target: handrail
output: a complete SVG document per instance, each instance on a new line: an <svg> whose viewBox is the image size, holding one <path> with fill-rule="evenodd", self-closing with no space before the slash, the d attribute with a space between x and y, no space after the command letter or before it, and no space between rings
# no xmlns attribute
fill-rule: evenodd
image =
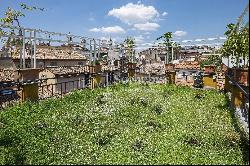
<svg viewBox="0 0 250 166"><path fill-rule="evenodd" d="M236 81L227 73L225 73L225 76L229 78L233 85L236 85L244 94L247 100L249 101L249 93L244 90L240 84Z"/></svg>

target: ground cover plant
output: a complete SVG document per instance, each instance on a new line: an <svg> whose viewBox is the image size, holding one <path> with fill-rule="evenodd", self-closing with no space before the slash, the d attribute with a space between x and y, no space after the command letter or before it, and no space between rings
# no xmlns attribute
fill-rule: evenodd
<svg viewBox="0 0 250 166"><path fill-rule="evenodd" d="M131 84L120 84L106 88L93 90L87 89L75 92L61 99L50 99L34 103L28 102L21 105L17 105L0 112L0 164L246 164L244 147L245 145L240 134L236 128L232 112L228 107L227 101L224 95L213 90L197 90L186 87L179 87L172 85L163 85L149 84L141 85L137 83Z"/></svg>

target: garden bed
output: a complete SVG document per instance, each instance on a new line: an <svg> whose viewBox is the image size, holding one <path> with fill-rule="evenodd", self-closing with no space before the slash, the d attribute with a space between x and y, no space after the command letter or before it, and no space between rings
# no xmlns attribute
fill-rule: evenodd
<svg viewBox="0 0 250 166"><path fill-rule="evenodd" d="M197 90L186 87L179 87L172 85L158 85L120 84L108 88L92 90L87 89L75 92L66 96L61 99L50 99L42 101L38 103L26 103L9 108L3 112L0 112L0 164L246 164L245 156L246 152L243 147L245 145L240 134L235 128L235 122L233 117L232 110L228 109L228 104L224 95L214 90Z"/></svg>

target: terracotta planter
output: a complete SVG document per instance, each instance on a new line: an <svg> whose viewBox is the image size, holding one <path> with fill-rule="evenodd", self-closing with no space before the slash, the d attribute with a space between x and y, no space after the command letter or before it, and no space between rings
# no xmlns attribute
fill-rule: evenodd
<svg viewBox="0 0 250 166"><path fill-rule="evenodd" d="M165 69L168 70L174 70L175 68L175 64L165 64Z"/></svg>
<svg viewBox="0 0 250 166"><path fill-rule="evenodd" d="M248 74L249 72L247 68L243 69L239 68L235 68L231 69L233 70L233 79L240 84L245 86L249 86L249 78Z"/></svg>
<svg viewBox="0 0 250 166"><path fill-rule="evenodd" d="M98 65L100 64L93 66L95 65L92 65L88 66L89 70L89 73L92 73L90 74L95 73L101 73L102 65Z"/></svg>
<svg viewBox="0 0 250 166"><path fill-rule="evenodd" d="M221 71L223 72L227 72L228 71L228 67L224 64L221 64Z"/></svg>
<svg viewBox="0 0 250 166"><path fill-rule="evenodd" d="M128 64L127 62L127 67L130 69L135 69L136 67L136 63L129 62Z"/></svg>
<svg viewBox="0 0 250 166"><path fill-rule="evenodd" d="M98 64L96 65L95 66L95 73L101 73L102 65Z"/></svg>
<svg viewBox="0 0 250 166"><path fill-rule="evenodd" d="M216 67L217 66L211 65L205 65L204 68L205 71L203 72L206 74L215 73Z"/></svg>

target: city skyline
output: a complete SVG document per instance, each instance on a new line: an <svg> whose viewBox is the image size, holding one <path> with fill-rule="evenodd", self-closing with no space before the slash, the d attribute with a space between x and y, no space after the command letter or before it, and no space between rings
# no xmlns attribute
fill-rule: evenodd
<svg viewBox="0 0 250 166"><path fill-rule="evenodd" d="M20 0L15 1L13 0L8 1L2 0L0 8L3 12L9 6L18 9L18 3L24 3L31 6L36 6L45 8L44 12L39 11L27 12L26 17L21 19L22 26L26 27L66 33L70 32L73 34L98 38L107 39L111 36L114 41L121 42L128 36L134 37L138 48L146 47L153 43L157 37L168 31L173 32L173 40L177 41L185 45L189 43L195 44L210 43L214 43L216 39L222 39L217 43L222 43L225 38L223 34L226 29L227 24L235 22L244 9L247 3L246 0L237 1L233 0L226 1L222 0L211 3L211 1L202 1L192 0L188 1L172 0L166 1L158 0L154 1L152 0L132 1L134 0L116 1L112 0L99 2L95 0L91 1L74 1L74 3L65 0L57 1L50 1L46 0L42 1ZM1 17L3 14L1 11Z"/></svg>

